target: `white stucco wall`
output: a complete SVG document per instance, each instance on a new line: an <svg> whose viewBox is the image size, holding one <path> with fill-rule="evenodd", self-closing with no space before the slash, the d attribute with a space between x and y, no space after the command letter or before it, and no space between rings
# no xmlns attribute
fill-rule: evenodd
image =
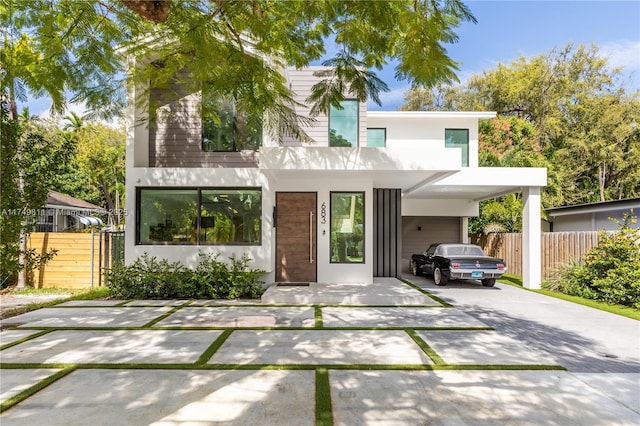
<svg viewBox="0 0 640 426"><path fill-rule="evenodd" d="M145 253L172 261L178 261L189 267L196 266L198 259L198 253L219 253L222 261L233 254L239 257L246 253L252 260L251 267L261 269L272 273L274 266L272 259L272 243L273 238L272 213L275 202L272 195L272 182L256 169L213 169L144 168L129 169L127 176L127 184L128 215L125 226L125 262L130 263ZM184 187L262 187L262 245L136 245L136 187L159 188Z"/></svg>
<svg viewBox="0 0 640 426"><path fill-rule="evenodd" d="M403 197L402 202L402 216L443 216L466 217L474 217L479 215L479 202L475 202L464 199L412 199Z"/></svg>
<svg viewBox="0 0 640 426"><path fill-rule="evenodd" d="M316 192L318 205L316 218L317 224L317 282L324 283L348 282L355 283L372 283L373 277L373 188L371 180L349 179L324 179L320 180L314 179L281 179L274 183L275 191L292 192ZM331 191L354 192L365 192L365 227L364 231L365 245L365 263L340 264L330 263L330 195ZM321 223L321 209L323 202L326 207L326 224Z"/></svg>

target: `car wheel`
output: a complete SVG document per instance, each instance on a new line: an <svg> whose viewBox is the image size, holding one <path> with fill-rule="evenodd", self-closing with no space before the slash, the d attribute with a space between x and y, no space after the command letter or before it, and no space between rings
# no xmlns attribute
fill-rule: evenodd
<svg viewBox="0 0 640 426"><path fill-rule="evenodd" d="M414 261L412 261L410 267L411 265L411 271L414 276L418 276L421 275L420 271L417 265Z"/></svg>
<svg viewBox="0 0 640 426"><path fill-rule="evenodd" d="M491 278L489 279L482 279L481 281L483 286L488 287L493 287L495 284L496 280L495 278Z"/></svg>
<svg viewBox="0 0 640 426"><path fill-rule="evenodd" d="M434 283L439 286L443 286L447 284L448 280L448 278L442 274L441 268L437 267L435 267L433 275L434 279Z"/></svg>

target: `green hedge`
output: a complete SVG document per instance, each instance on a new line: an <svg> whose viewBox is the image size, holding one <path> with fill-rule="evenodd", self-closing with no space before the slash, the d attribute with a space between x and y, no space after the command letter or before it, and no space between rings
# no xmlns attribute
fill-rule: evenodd
<svg viewBox="0 0 640 426"><path fill-rule="evenodd" d="M164 259L160 260L145 254L130 265L116 265L105 273L105 283L114 297L125 299L218 299L257 298L263 293L263 282L258 280L265 272L261 270L248 268L250 260L245 254L241 259L231 255L229 263L218 260L218 255L199 254L199 262L195 269L190 269L177 262L170 262Z"/></svg>
<svg viewBox="0 0 640 426"><path fill-rule="evenodd" d="M586 253L584 263L575 262L558 270L556 275L546 286L549 290L557 291L567 294L610 303L640 308L640 230L630 227L637 222L637 217L627 213L622 222L616 221L620 228L619 232L613 233L600 232L598 246L591 249Z"/></svg>

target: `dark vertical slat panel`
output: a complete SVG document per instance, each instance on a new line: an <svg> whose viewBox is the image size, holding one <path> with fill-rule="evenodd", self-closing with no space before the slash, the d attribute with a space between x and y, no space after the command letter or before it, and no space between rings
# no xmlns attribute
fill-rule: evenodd
<svg viewBox="0 0 640 426"><path fill-rule="evenodd" d="M388 189L389 199L389 241L390 241L389 245L390 251L389 249L388 261L389 265L388 272L388 276L392 277L395 276L396 263L395 260L396 246L397 242L396 237L396 226L397 218L395 214L395 206L396 202L395 197L395 189Z"/></svg>
<svg viewBox="0 0 640 426"><path fill-rule="evenodd" d="M401 272L401 243L402 239L401 206L401 191L398 189L374 189L374 264L374 275L380 277L399 277Z"/></svg>
<svg viewBox="0 0 640 426"><path fill-rule="evenodd" d="M402 268L402 258L401 254L402 248L402 223L401 200L401 193L400 189L395 189L395 200L396 204L395 208L396 224L396 235L395 239L396 243L395 264L395 278L401 278Z"/></svg>
<svg viewBox="0 0 640 426"><path fill-rule="evenodd" d="M387 261L388 252L388 196L387 192L384 188L380 190L383 199L382 220L383 233L382 250L382 267L381 275L386 277L388 268L388 259Z"/></svg>
<svg viewBox="0 0 640 426"><path fill-rule="evenodd" d="M379 268L379 276L384 276L384 218L384 196L383 192L379 190L378 193L378 206L379 210L378 217L378 225L377 223L379 233L378 238Z"/></svg>
<svg viewBox="0 0 640 426"><path fill-rule="evenodd" d="M374 276L378 276L378 232L377 228L378 218L378 211L377 206L378 192L374 188L373 193L373 200L372 204L373 208L373 241L372 239L373 247L373 270Z"/></svg>

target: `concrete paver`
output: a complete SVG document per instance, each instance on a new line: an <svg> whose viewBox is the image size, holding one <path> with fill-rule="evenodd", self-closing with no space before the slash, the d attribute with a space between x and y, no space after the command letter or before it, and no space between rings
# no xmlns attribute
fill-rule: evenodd
<svg viewBox="0 0 640 426"><path fill-rule="evenodd" d="M441 304L417 290L394 278L376 278L372 284L346 283L312 283L308 286L299 287L295 286L280 286L272 285L266 290L261 299L263 304L303 304L336 305L401 306L415 305L426 306L441 306Z"/></svg>
<svg viewBox="0 0 640 426"><path fill-rule="evenodd" d="M77 370L62 378L0 417L2 425L85 426L89 424L96 426L107 425L193 425L218 424L257 425L315 425L314 371L192 371L158 370Z"/></svg>
<svg viewBox="0 0 640 426"><path fill-rule="evenodd" d="M143 307L164 306L168 306L173 307L186 305L190 304L190 300L134 300L121 305L128 307Z"/></svg>
<svg viewBox="0 0 640 426"><path fill-rule="evenodd" d="M0 384L0 402L4 401L15 396L19 393L25 390L52 375L59 371L59 369L12 369L8 370L2 370L2 374Z"/></svg>
<svg viewBox="0 0 640 426"><path fill-rule="evenodd" d="M52 332L2 351L2 363L170 363L194 363L222 332L218 331L164 330L119 330L115 331L93 330L64 330Z"/></svg>
<svg viewBox="0 0 640 426"><path fill-rule="evenodd" d="M15 342L22 339L40 332L39 330L26 330L10 329L12 330L7 330L0 332L0 346ZM2 356L3 352L0 352L0 360L2 360Z"/></svg>
<svg viewBox="0 0 640 426"><path fill-rule="evenodd" d="M0 323L4 325L11 324L18 324L25 327L130 327L140 327L172 309L168 307L146 308L142 309L114 307L98 307L93 309L81 308L45 308L30 312L3 320Z"/></svg>
<svg viewBox="0 0 640 426"><path fill-rule="evenodd" d="M410 307L402 308L368 307L348 308L322 308L323 326L328 327L445 327L487 327L487 325L473 317L454 308L416 308Z"/></svg>
<svg viewBox="0 0 640 426"><path fill-rule="evenodd" d="M404 371L336 371L329 371L331 387L335 425L367 424L384 425L495 425L499 424L538 425L548 424L565 425L637 425L639 417L637 413L590 387L569 373L561 371Z"/></svg>
<svg viewBox="0 0 640 426"><path fill-rule="evenodd" d="M186 307L181 309L155 324L155 327L179 326L190 327L313 327L315 323L314 308L310 307L239 307Z"/></svg>
<svg viewBox="0 0 640 426"><path fill-rule="evenodd" d="M640 321L628 318L499 283L493 289L465 282L450 282L447 286L441 287L435 286L430 278L420 277L410 277L412 282L452 304L459 310L476 318L494 328L501 334L519 341L536 351L545 351L553 354L555 361L574 372L609 373L640 373Z"/></svg>
<svg viewBox="0 0 640 426"><path fill-rule="evenodd" d="M542 352L537 352L517 341L494 331L417 331L417 334L449 364L475 364L498 365L552 365L557 364L550 353Z"/></svg>
<svg viewBox="0 0 640 426"><path fill-rule="evenodd" d="M92 307L109 306L113 306L118 305L123 303L123 300L74 300L65 302L56 305L56 307Z"/></svg>
<svg viewBox="0 0 640 426"><path fill-rule="evenodd" d="M399 280L379 279L371 286L345 284L317 285L299 299L299 307L283 306L285 299L272 298L261 305L259 301L131 301L136 307L111 306L122 301L91 301L44 309L2 321L2 325L19 324L35 328L0 331L0 345L13 342L54 327L51 332L0 351L0 402L59 370L15 368L4 363L78 363L78 368L0 415L1 425L187 425L219 423L238 425L288 425L315 424L316 397L330 399L336 425L367 424L385 425L448 424L462 425L527 424L640 425L640 322L500 284L492 289L469 283L455 283L437 288L428 278L410 278L413 282L454 305L449 309ZM562 365L570 371L532 370L385 370L391 365L430 365L437 368L406 331L384 328L412 328L446 363L505 365L531 364ZM191 365L227 330L161 330L162 326L222 327L232 331L204 367ZM316 395L314 366L327 366L331 395ZM172 310L176 312L143 330L90 330L85 327L141 327ZM496 330L423 330L418 328L488 327ZM314 327L315 308L321 311L324 329ZM371 364L370 370L345 369L351 364ZM83 363L115 364L110 368L96 369ZM241 327L265 327L269 323L278 329L248 330ZM301 289L282 287L287 298ZM264 370L263 364L281 366L285 370ZM149 363L166 364L166 369L149 369ZM330 329L333 327L377 328L370 330ZM184 369L175 370L175 364L187 364ZM78 328L58 331L55 327ZM330 306L341 303L357 306Z"/></svg>
<svg viewBox="0 0 640 426"><path fill-rule="evenodd" d="M233 333L210 359L209 364L306 364L310 365L327 364L429 364L432 362L404 331L355 330L274 330L266 331L240 330Z"/></svg>
<svg viewBox="0 0 640 426"><path fill-rule="evenodd" d="M602 374L592 373L573 373L574 376L585 383L592 388L601 392L623 405L640 414L640 373L612 374L600 373Z"/></svg>

